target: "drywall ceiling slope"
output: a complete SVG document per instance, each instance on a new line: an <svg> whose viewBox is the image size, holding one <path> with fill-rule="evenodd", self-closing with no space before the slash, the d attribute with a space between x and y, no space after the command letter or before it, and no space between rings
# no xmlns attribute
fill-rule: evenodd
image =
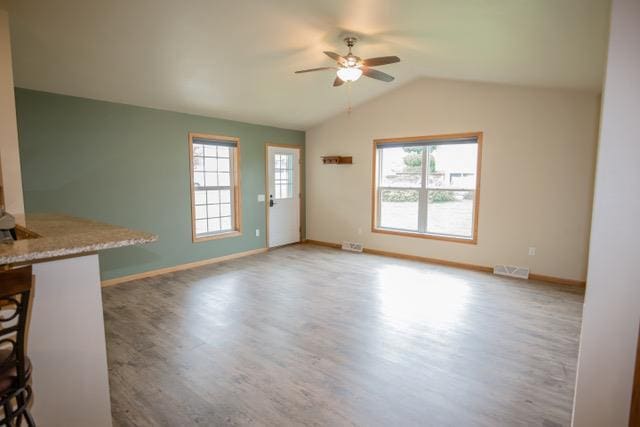
<svg viewBox="0 0 640 427"><path fill-rule="evenodd" d="M276 0L248 1L197 0L186 2L163 0L47 0L8 0L11 17L15 82L19 87L303 130L345 109L349 96L354 106L414 79L423 76L600 91L607 41L609 0L474 0L409 0L343 0ZM345 51L341 38L349 32L362 37L355 51L362 57L398 54L403 62L381 68L397 77L391 85L365 78L350 87L331 88L332 72L294 75L296 69L332 65L322 50Z"/></svg>

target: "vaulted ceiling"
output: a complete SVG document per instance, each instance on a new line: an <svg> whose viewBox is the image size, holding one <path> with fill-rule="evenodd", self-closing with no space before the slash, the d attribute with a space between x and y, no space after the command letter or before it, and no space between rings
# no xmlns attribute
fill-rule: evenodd
<svg viewBox="0 0 640 427"><path fill-rule="evenodd" d="M191 0L16 0L7 2L11 18L15 86L58 93L304 130L346 109L349 97L355 105L422 76L600 91L606 53L610 1L606 0ZM403 62L379 68L397 77L392 84L363 78L352 85L332 88L332 71L293 75L296 69L333 65L322 50L346 51L341 38L352 33L361 39L353 52L362 57L399 55Z"/></svg>

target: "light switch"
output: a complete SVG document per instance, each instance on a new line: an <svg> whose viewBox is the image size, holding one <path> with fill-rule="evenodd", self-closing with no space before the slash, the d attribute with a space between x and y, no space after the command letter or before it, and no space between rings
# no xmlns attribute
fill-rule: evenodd
<svg viewBox="0 0 640 427"><path fill-rule="evenodd" d="M265 195L263 194L258 194L257 198L258 202L265 202Z"/></svg>

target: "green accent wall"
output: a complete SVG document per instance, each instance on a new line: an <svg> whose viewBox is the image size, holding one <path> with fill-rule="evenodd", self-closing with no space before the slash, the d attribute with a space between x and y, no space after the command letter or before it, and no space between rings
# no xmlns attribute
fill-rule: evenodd
<svg viewBox="0 0 640 427"><path fill-rule="evenodd" d="M159 234L159 241L148 245L108 250L100 253L102 279L107 279L265 247L265 203L257 201L257 195L265 193L265 142L305 146L305 132L87 99L16 88L16 103L25 206L27 213L45 212L69 214ZM191 241L191 209L188 142L188 132L209 133L239 137L242 204L242 236L196 243ZM260 237L255 236L255 229L260 229ZM304 212L302 212L302 226L304 231ZM304 195L304 173L302 185Z"/></svg>

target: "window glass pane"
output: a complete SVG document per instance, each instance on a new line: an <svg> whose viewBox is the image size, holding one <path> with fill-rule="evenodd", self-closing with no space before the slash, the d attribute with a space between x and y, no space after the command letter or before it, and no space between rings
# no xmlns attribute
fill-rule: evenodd
<svg viewBox="0 0 640 427"><path fill-rule="evenodd" d="M204 177L204 173L200 172L194 172L194 186L197 187L203 187L205 184Z"/></svg>
<svg viewBox="0 0 640 427"><path fill-rule="evenodd" d="M219 197L220 191L218 190L208 190L207 193L208 203L219 203Z"/></svg>
<svg viewBox="0 0 640 427"><path fill-rule="evenodd" d="M381 190L380 213L380 226L384 228L391 228L405 230L418 231L418 208L419 192L416 190Z"/></svg>
<svg viewBox="0 0 640 427"><path fill-rule="evenodd" d="M231 214L231 205L229 204L224 204L220 205L220 215L223 216L230 216Z"/></svg>
<svg viewBox="0 0 640 427"><path fill-rule="evenodd" d="M219 221L221 221L220 224L222 230L231 230L231 218L229 217L224 217Z"/></svg>
<svg viewBox="0 0 640 427"><path fill-rule="evenodd" d="M195 203L196 205L201 204L206 204L206 196L205 191L195 191Z"/></svg>
<svg viewBox="0 0 640 427"><path fill-rule="evenodd" d="M381 186L386 187L420 187L422 183L422 154L425 147L395 147L389 148L379 149L379 153L382 157L382 166L380 174Z"/></svg>
<svg viewBox="0 0 640 427"><path fill-rule="evenodd" d="M208 205L208 216L209 218L218 217L220 216L220 205L218 204L212 204Z"/></svg>
<svg viewBox="0 0 640 427"><path fill-rule="evenodd" d="M200 234L208 232L207 231L207 220L197 220L195 221L196 225L196 234Z"/></svg>
<svg viewBox="0 0 640 427"><path fill-rule="evenodd" d="M231 196L230 194L230 190L221 190L220 193L220 202L225 203L229 203L230 201Z"/></svg>
<svg viewBox="0 0 640 427"><path fill-rule="evenodd" d="M206 206L196 206L195 213L196 218L199 219L205 219L207 216L207 211Z"/></svg>
<svg viewBox="0 0 640 427"><path fill-rule="evenodd" d="M208 230L210 233L213 232L217 232L221 230L220 225L220 219L218 218L212 218L208 220Z"/></svg>
<svg viewBox="0 0 640 427"><path fill-rule="evenodd" d="M202 157L193 157L193 165L194 171L200 171L204 170L204 158Z"/></svg>
<svg viewBox="0 0 640 427"><path fill-rule="evenodd" d="M434 145L428 147L429 158L428 171L428 187L460 189L475 189L476 183L477 155L477 144L452 144L450 145Z"/></svg>
<svg viewBox="0 0 640 427"><path fill-rule="evenodd" d="M221 157L226 158L230 157L230 149L229 147L225 147L219 146L217 152L218 157Z"/></svg>
<svg viewBox="0 0 640 427"><path fill-rule="evenodd" d="M205 145L204 148L204 155L207 156L216 157L217 155L217 153L216 146Z"/></svg>
<svg viewBox="0 0 640 427"><path fill-rule="evenodd" d="M203 156L204 154L204 149L203 145L199 144L193 144L193 155L196 156Z"/></svg>
<svg viewBox="0 0 640 427"><path fill-rule="evenodd" d="M212 172L205 172L205 180L206 186L211 187L218 186L218 183L217 174Z"/></svg>
<svg viewBox="0 0 640 427"><path fill-rule="evenodd" d="M218 161L218 170L221 171L227 171L227 173L230 169L230 159L226 158L219 158Z"/></svg>
<svg viewBox="0 0 640 427"><path fill-rule="evenodd" d="M206 157L205 160L204 164L205 170L209 172L216 171L218 170L217 163L217 158L210 157Z"/></svg>
<svg viewBox="0 0 640 427"><path fill-rule="evenodd" d="M218 173L218 185L222 187L229 186L230 186L230 174L228 173Z"/></svg>
<svg viewBox="0 0 640 427"><path fill-rule="evenodd" d="M468 237L472 237L473 231L473 223L474 195L474 191L454 191L428 190L428 196L427 219L427 232L432 233L456 236Z"/></svg>

